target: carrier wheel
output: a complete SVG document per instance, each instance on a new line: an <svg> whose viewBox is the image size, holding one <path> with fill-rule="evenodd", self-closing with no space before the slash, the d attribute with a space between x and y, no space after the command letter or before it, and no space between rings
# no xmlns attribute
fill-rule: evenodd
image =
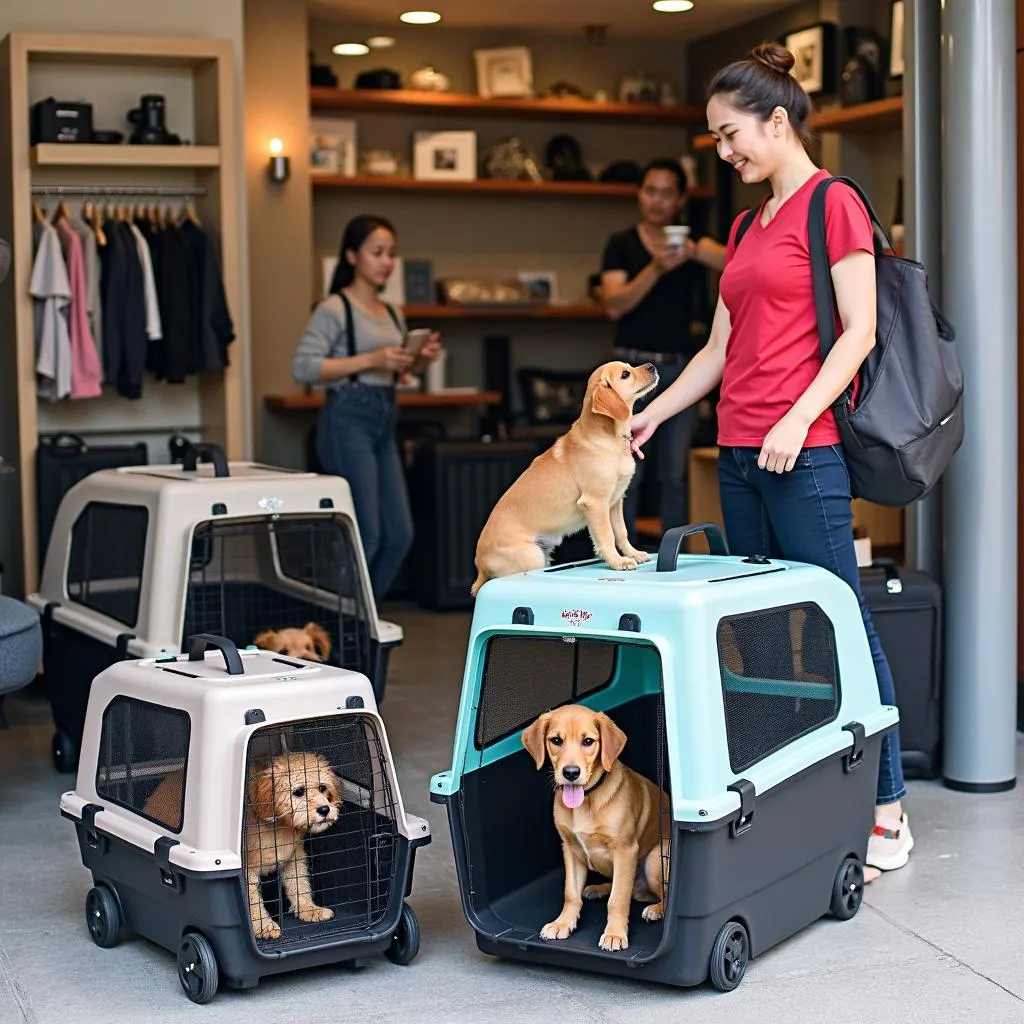
<svg viewBox="0 0 1024 1024"><path fill-rule="evenodd" d="M78 746L64 729L59 729L52 738L51 749L53 763L57 771L61 773L72 773L76 770L78 758Z"/></svg>
<svg viewBox="0 0 1024 1024"><path fill-rule="evenodd" d="M849 856L845 858L838 871L834 881L830 908L833 915L840 920L847 920L856 915L862 902L864 887L864 868L856 857Z"/></svg>
<svg viewBox="0 0 1024 1024"><path fill-rule="evenodd" d="M417 918L412 908L404 902L399 923L393 935L391 946L385 951L385 955L395 964L404 966L410 964L418 954L420 942L420 930Z"/></svg>
<svg viewBox="0 0 1024 1024"><path fill-rule="evenodd" d="M184 935L180 943L177 956L178 977L183 989L191 1001L201 1004L209 1002L217 993L219 981L219 971L212 947L203 935L194 932Z"/></svg>
<svg viewBox="0 0 1024 1024"><path fill-rule="evenodd" d="M743 979L749 958L749 938L745 926L740 922L734 920L727 923L719 932L714 944L710 960L710 979L715 987L721 991L726 992L734 990Z"/></svg>
<svg viewBox="0 0 1024 1024"><path fill-rule="evenodd" d="M118 944L123 921L118 903L111 890L102 884L89 889L85 903L85 912L87 928L93 941L102 948L110 948Z"/></svg>

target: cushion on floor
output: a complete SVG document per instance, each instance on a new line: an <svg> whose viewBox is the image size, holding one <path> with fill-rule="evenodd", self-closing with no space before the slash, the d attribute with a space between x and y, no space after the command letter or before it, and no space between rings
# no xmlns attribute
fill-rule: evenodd
<svg viewBox="0 0 1024 1024"><path fill-rule="evenodd" d="M38 614L24 603L9 597L0 597L0 694L14 691L24 687L34 679L42 659L42 632Z"/></svg>

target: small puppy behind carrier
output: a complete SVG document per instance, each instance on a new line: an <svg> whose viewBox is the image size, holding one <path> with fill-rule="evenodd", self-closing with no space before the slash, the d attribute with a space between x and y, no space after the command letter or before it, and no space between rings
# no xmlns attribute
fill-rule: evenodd
<svg viewBox="0 0 1024 1024"><path fill-rule="evenodd" d="M707 981L726 992L740 984L749 960L823 916L851 919L862 900L864 859L871 829L882 737L899 720L896 708L880 704L875 673L856 597L843 581L820 567L759 557L730 557L719 527L703 524L666 532L657 558L630 572L613 572L599 559L491 580L479 592L474 612L451 768L430 780L431 800L447 804L463 907L480 950L498 956L691 987ZM679 556L683 539L694 533L706 533L712 554ZM507 808L515 805L515 828L508 828Z"/></svg>
<svg viewBox="0 0 1024 1024"><path fill-rule="evenodd" d="M341 477L280 469L247 462L229 463L216 445L190 447L183 464L152 465L96 471L67 492L59 509L38 593L27 598L44 619L44 678L56 725L52 754L57 771L75 771L91 680L115 661L183 651L186 636L205 632L227 637L240 647L253 644L288 656L330 664L365 674L371 681L377 703L383 700L389 652L403 640L400 627L377 616L349 486Z"/></svg>
<svg viewBox="0 0 1024 1024"><path fill-rule="evenodd" d="M249 648L240 652L227 638L203 634L189 638L189 653L116 663L95 678L89 701L76 789L61 795L61 814L75 823L82 859L94 879L85 903L87 931L100 947L114 947L125 927L176 953L179 980L190 1000L202 1003L213 998L221 981L231 988L251 988L264 976L328 963L355 962L380 953L399 964L410 964L419 949L419 926L408 903L416 848L430 842L428 822L405 812L387 739L369 681L364 675Z"/></svg>

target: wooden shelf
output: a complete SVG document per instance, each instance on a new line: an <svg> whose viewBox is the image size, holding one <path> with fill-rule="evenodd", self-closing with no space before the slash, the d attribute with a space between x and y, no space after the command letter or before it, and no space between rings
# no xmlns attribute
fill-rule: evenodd
<svg viewBox="0 0 1024 1024"><path fill-rule="evenodd" d="M640 125L692 125L705 123L705 108L695 106L662 106L653 104L603 103L573 99L488 99L474 95L410 90L349 90L324 87L310 87L310 106L313 111L330 112L422 113L428 115L473 115L481 117L630 123Z"/></svg>
<svg viewBox="0 0 1024 1024"><path fill-rule="evenodd" d="M863 134L899 130L902 126L903 96L896 96L870 102L817 113L810 118L810 130L817 132L833 132L849 134ZM691 145L694 151L715 149L715 141L709 133L693 138Z"/></svg>
<svg viewBox="0 0 1024 1024"><path fill-rule="evenodd" d="M80 144L42 143L30 148L31 166L127 167L194 167L215 168L220 165L221 155L219 146L168 146L117 144Z"/></svg>
<svg viewBox="0 0 1024 1024"><path fill-rule="evenodd" d="M406 177L369 176L349 177L330 175L312 175L311 180L314 189L369 190L419 192L444 192L462 194L551 198L636 199L637 187L632 184L593 182L532 181L505 179L480 179L469 181L425 180ZM709 188L697 188L687 192L688 198L714 198L714 190Z"/></svg>
<svg viewBox="0 0 1024 1024"><path fill-rule="evenodd" d="M486 320L495 319L518 320L548 319L571 320L604 319L606 315L604 307L595 303L571 305L540 305L530 306L502 305L480 306L445 305L406 305L403 310L407 321L418 320Z"/></svg>
<svg viewBox="0 0 1024 1024"><path fill-rule="evenodd" d="M400 408L448 407L479 405L496 405L502 401L502 393L495 391L466 391L454 389L435 393L399 391L396 400ZM269 409L281 411L310 411L319 409L324 403L326 397L322 391L306 394L267 395L264 399L264 406Z"/></svg>

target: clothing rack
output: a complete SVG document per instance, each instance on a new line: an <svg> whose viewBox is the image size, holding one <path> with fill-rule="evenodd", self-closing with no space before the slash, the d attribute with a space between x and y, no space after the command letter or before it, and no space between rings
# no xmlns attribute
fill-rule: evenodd
<svg viewBox="0 0 1024 1024"><path fill-rule="evenodd" d="M202 433L207 429L201 425L169 426L141 426L102 428L103 427L46 429L40 430L40 436L49 438L62 434L68 433L85 439L98 437L131 436L172 435L177 434Z"/></svg>
<svg viewBox="0 0 1024 1024"><path fill-rule="evenodd" d="M30 188L33 195L90 197L99 196L120 196L174 198L203 197L207 192L206 188L197 186L128 186L34 185Z"/></svg>

